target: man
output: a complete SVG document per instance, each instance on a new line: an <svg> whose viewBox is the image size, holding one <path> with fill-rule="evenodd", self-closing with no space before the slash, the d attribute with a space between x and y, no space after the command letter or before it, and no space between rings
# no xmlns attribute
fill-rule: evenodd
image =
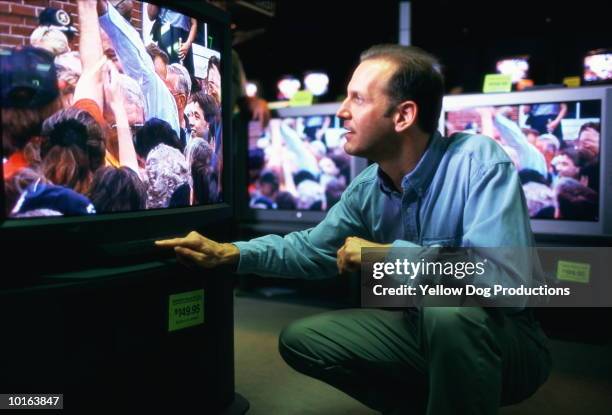
<svg viewBox="0 0 612 415"><path fill-rule="evenodd" d="M99 0L98 5L99 24L110 40L113 48L120 62L122 71L140 84L145 100L145 119L158 118L167 121L172 127L178 136L180 136L180 129L177 109L175 101L166 84L155 71L153 61L149 56L139 34L134 27L124 19L112 5L103 0Z"/></svg>
<svg viewBox="0 0 612 415"><path fill-rule="evenodd" d="M72 19L69 13L61 9L51 7L47 7L40 12L39 17L39 26L47 26L61 31L66 37L71 49L77 49L76 44L78 40L77 36L78 31L72 22Z"/></svg>
<svg viewBox="0 0 612 415"><path fill-rule="evenodd" d="M588 181L587 185L596 192L599 192L599 179L600 165L599 161L600 145L600 123L588 122L581 126L579 131L576 149L577 148L584 162L584 165L581 170L581 173Z"/></svg>
<svg viewBox="0 0 612 415"><path fill-rule="evenodd" d="M579 152L574 149L566 147L565 149L560 150L556 156L552 159L551 164L553 167L556 174L555 181L559 178L563 177L567 177L580 180L581 165Z"/></svg>
<svg viewBox="0 0 612 415"><path fill-rule="evenodd" d="M10 213L22 190L31 181L38 180L33 174L31 179L22 183L19 173L30 168L36 168L40 162L39 152L41 129L44 121L62 107L58 86L57 77L52 55L40 48L25 47L4 50L0 57L0 85L1 89L0 110L3 164L2 169L4 184L6 214Z"/></svg>
<svg viewBox="0 0 612 415"><path fill-rule="evenodd" d="M147 12L149 19L154 22L151 34L154 41L156 41L161 49L168 54L171 63L181 63L186 67L191 75L194 74L192 44L196 40L197 32L197 20L180 13L167 8L160 7L152 4L147 4Z"/></svg>
<svg viewBox="0 0 612 415"><path fill-rule="evenodd" d="M220 106L221 102L221 85L220 64L219 60L213 55L208 62L206 84L206 90L208 94L214 97L217 101Z"/></svg>
<svg viewBox="0 0 612 415"><path fill-rule="evenodd" d="M191 96L191 101L185 110L188 120L191 133L191 137L198 137L203 138L209 142L213 147L217 144L215 139L220 126L219 124L220 110L217 103L213 97L207 94L202 91L198 91Z"/></svg>
<svg viewBox="0 0 612 415"><path fill-rule="evenodd" d="M180 127L180 139L183 149L186 145L190 134L189 122L185 114L186 107L191 95L192 82L186 68L179 64L174 63L167 67L167 71L166 82L175 100L177 108Z"/></svg>
<svg viewBox="0 0 612 415"><path fill-rule="evenodd" d="M160 247L173 247L180 259L202 267L212 267L222 264L238 264L238 272L318 278L361 269L361 248L383 246L393 248L432 245L474 247L529 246L532 237L524 200L515 168L503 150L489 138L460 133L444 139L436 130L441 109L443 81L438 64L434 58L416 48L381 44L364 52L348 86L348 93L337 113L344 121L347 153L377 161L353 181L323 221L312 229L281 237L270 235L245 242L219 244L193 232L186 237L157 242ZM500 405L519 401L532 394L548 376L549 356L543 335L527 310L513 314L502 309L473 307L422 307L405 312L374 309L338 310L294 322L282 332L279 342L280 353L293 368L331 384L371 407L384 412L415 413L426 408L428 414L494 414Z"/></svg>

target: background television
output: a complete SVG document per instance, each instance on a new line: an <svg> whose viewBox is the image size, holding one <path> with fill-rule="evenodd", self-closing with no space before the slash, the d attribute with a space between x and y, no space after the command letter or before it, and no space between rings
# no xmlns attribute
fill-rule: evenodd
<svg viewBox="0 0 612 415"><path fill-rule="evenodd" d="M529 75L529 56L525 55L517 56L505 58L501 59L496 62L496 68L498 73L511 76L512 83L515 84L519 82L520 80L527 79Z"/></svg>
<svg viewBox="0 0 612 415"><path fill-rule="evenodd" d="M111 213L81 216L60 216L36 218L16 218L6 215L5 182L0 183L0 240L4 255L20 259L35 253L37 260L24 263L24 274L38 275L45 273L74 270L109 264L114 257L121 262L127 261L134 262L160 253L153 246L153 240L172 235L182 235L190 230L206 228L209 235L223 238L222 234L214 231L232 218L233 180L232 174L230 105L228 98L221 102L221 119L224 142L220 162L223 167L221 179L223 197L215 203L177 208L150 209L139 211ZM168 3L153 0L152 4L166 7L197 19L200 30L206 30L209 44L214 37L213 49L220 58L221 66L221 89L223 97L230 97L231 57L228 14L204 2L198 3L183 1Z"/></svg>
<svg viewBox="0 0 612 415"><path fill-rule="evenodd" d="M612 83L612 49L598 49L589 52L584 58L583 69L584 67L583 77L584 84Z"/></svg>
<svg viewBox="0 0 612 415"><path fill-rule="evenodd" d="M247 220L261 223L278 222L292 222L298 224L313 224L321 220L329 209L339 198L344 189L367 165L367 160L347 155L343 150L342 121L335 115L340 103L331 103L300 107L281 108L274 111L269 125L264 132L257 121L249 123L247 166L240 189L242 199L243 217ZM280 198L267 196L271 186L278 186L282 193Z"/></svg>
<svg viewBox="0 0 612 415"><path fill-rule="evenodd" d="M493 135L502 144L519 169L530 212L532 227L535 234L600 236L612 234L612 181L610 177L612 162L612 116L611 112L612 88L600 87L584 87L571 89L554 89L496 94L481 94L448 96L444 97L443 110L440 122L440 131L447 135L460 131L467 131ZM579 155L584 153L577 139L581 126L592 121L600 124L599 152L593 151L590 158L584 156L577 161L589 169L574 171L575 181L560 178L573 172L560 163L571 157L563 154L565 148ZM499 121L482 121L494 119L499 113L507 119L506 127L513 124L524 137L518 144L501 138L504 128ZM566 106L565 114L556 129L546 121L554 120L555 115L537 117L538 112L529 114L523 110L540 108L540 112L559 110ZM567 198L560 202L557 193L568 190L583 202L567 203ZM542 155L544 160L547 176L543 182L537 172L541 167ZM561 138L557 143L551 138L548 129ZM565 219L556 207L565 206ZM521 163L531 168L522 171ZM579 209L581 216L572 216ZM503 134L508 134L507 127Z"/></svg>

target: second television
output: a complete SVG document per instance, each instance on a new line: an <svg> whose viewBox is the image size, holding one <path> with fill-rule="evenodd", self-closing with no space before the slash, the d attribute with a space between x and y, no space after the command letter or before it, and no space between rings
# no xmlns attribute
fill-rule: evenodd
<svg viewBox="0 0 612 415"><path fill-rule="evenodd" d="M350 183L368 164L366 159L350 156L344 150L344 142L342 121L335 115L340 103L329 103L302 107L283 108L275 110L267 128L263 132L258 122L251 122L249 126L248 143L248 158L245 184L246 188L243 193L246 219L260 222L288 222L310 224L318 223L330 208L339 200L342 193Z"/></svg>
<svg viewBox="0 0 612 415"><path fill-rule="evenodd" d="M609 168L612 158L610 116L612 101L612 88L600 87L550 89L498 94L481 94L448 96L444 98L443 112L440 122L440 130L447 136L462 131L486 135L498 142L516 165L524 192L533 230L536 234L600 236L612 234L612 191Z"/></svg>

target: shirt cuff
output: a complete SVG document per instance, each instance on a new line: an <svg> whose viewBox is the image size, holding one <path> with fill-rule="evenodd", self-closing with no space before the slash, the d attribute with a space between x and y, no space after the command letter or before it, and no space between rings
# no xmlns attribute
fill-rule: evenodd
<svg viewBox="0 0 612 415"><path fill-rule="evenodd" d="M407 241L398 239L393 242L391 248L413 248L420 247L420 245Z"/></svg>
<svg viewBox="0 0 612 415"><path fill-rule="evenodd" d="M237 268L236 273L243 274L250 273L254 266L252 259L252 255L248 255L251 253L249 247L249 242L233 242L233 245L239 249L239 259Z"/></svg>

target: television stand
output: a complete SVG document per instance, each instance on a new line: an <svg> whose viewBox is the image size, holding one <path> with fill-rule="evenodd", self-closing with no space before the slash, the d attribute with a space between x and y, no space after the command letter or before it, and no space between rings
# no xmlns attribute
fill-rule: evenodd
<svg viewBox="0 0 612 415"><path fill-rule="evenodd" d="M233 301L233 278L229 270L191 271L171 260L120 267L95 268L74 272L40 275L39 284L0 290L0 323L8 335L0 345L0 365L3 375L0 381L0 390L17 392L60 393L64 394L64 413L118 412L152 410L173 413L244 414L248 408L248 401L234 391ZM202 311L203 321L189 319L192 310Z"/></svg>

